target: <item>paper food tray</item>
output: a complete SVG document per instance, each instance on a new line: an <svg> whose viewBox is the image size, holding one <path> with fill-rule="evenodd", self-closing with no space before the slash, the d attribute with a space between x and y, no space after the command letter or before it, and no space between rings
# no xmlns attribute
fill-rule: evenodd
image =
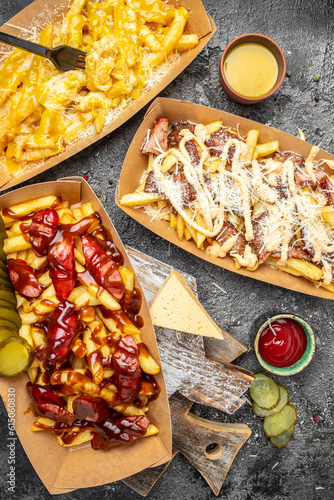
<svg viewBox="0 0 334 500"><path fill-rule="evenodd" d="M31 400L26 390L27 374L23 373L19 377L0 378L0 392L7 409L9 388L15 389L15 428L22 445L37 473L51 494L63 493L79 488L91 487L113 482L134 474L155 464L161 464L171 459L171 428L169 406L162 369L156 378L161 388L161 392L157 400L150 402L148 415L160 431L158 435L140 439L127 446L118 446L106 451L93 450L90 443L75 447L65 448L60 446L51 432L32 432L31 428L36 418L33 411L29 411ZM73 177L57 181L38 184L18 189L0 197L0 209L39 197L54 194L70 202L71 206L79 206L83 203L91 202L94 208L101 216L103 225L108 228L117 247L124 257L124 263L127 268L133 268L122 243L115 229L97 197L83 178ZM161 363L153 327L145 298L136 276L134 285L142 291L142 307L140 313L144 321L144 326L141 330L143 341L148 347L151 354L161 367Z"/></svg>
<svg viewBox="0 0 334 500"><path fill-rule="evenodd" d="M180 53L180 57L171 67L170 71L166 74L148 90L143 92L139 99L131 101L128 106L124 108L116 118L103 128L100 134L93 133L67 147L65 151L40 163L34 167L27 166L26 171L17 177L13 177L8 173L0 170L0 191L10 188L45 171L77 153L115 130L134 115L160 92L182 72L195 58L203 49L215 32L216 26L200 0L168 0L172 5L185 7L190 14L184 33L196 33L199 38L199 43L195 48ZM69 5L69 0L36 0L0 28L4 32L25 38L26 36L25 30L38 26L38 30L42 30L46 26L62 18L63 13L67 12ZM8 47L0 43L0 49L8 50ZM23 31L16 28L22 27Z"/></svg>
<svg viewBox="0 0 334 500"><path fill-rule="evenodd" d="M217 120L222 120L224 125L235 130L238 128L241 135L245 136L250 129L254 128L260 130L259 143L263 143L275 140L279 141L281 151L292 151L307 157L311 149L311 144L277 129L219 110L188 102L164 98L157 98L152 104L147 112L143 121L135 135L125 158L116 194L116 203L121 209L138 222L165 239L198 257L227 270L265 282L310 295L334 300L334 294L323 288L317 287L311 282L303 278L292 276L263 263L255 272L248 271L244 268L235 269L234 260L229 256L223 258L216 258L197 248L193 240L188 241L184 239L180 242L176 231L170 229L168 222L161 220L154 220L141 209L119 205L119 201L122 195L135 191L140 183L141 176L147 167L147 155L140 155L140 149L147 134L147 130L151 128L158 117L167 116L171 123L191 121L190 122L207 124ZM320 149L316 159L327 159L334 160L334 156ZM331 174L332 170L325 165L326 172Z"/></svg>

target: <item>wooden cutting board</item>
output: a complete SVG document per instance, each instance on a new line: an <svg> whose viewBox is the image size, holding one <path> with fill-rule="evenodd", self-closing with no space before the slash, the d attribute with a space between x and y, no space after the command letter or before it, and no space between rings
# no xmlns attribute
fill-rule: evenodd
<svg viewBox="0 0 334 500"><path fill-rule="evenodd" d="M216 495L218 495L228 471L238 451L251 434L250 428L243 424L226 424L212 421L198 417L190 413L193 401L213 407L232 414L245 402L243 395L254 378L251 372L229 363L248 349L223 329L223 340L202 337L197 335L187 334L164 328L155 327L159 350L164 372L171 412L173 440L173 458L180 451L195 466L206 480ZM149 304L173 268L127 246L128 254L144 291ZM166 464L145 470L124 480L126 484L145 497L171 462ZM196 294L196 280L192 276L182 273L193 290Z"/></svg>
<svg viewBox="0 0 334 500"><path fill-rule="evenodd" d="M192 402L177 393L170 398L170 408L172 420L173 452L172 457L181 452L196 468L208 483L215 494L218 495L231 465L240 448L247 440L251 434L251 430L246 424L228 424L216 422L201 418L190 413ZM127 485L145 497L169 465L171 461L163 465L145 470L124 480Z"/></svg>

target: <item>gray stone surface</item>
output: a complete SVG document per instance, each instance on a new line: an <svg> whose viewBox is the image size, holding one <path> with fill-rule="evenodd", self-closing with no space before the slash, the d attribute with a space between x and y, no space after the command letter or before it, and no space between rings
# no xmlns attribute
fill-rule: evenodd
<svg viewBox="0 0 334 500"><path fill-rule="evenodd" d="M298 314L311 323L315 331L317 346L315 357L309 367L302 373L286 379L275 378L288 387L291 401L297 408L298 418L294 435L289 445L279 451L270 445L261 428L261 420L253 416L250 406L246 405L232 417L196 404L193 409L198 415L218 421L247 423L253 430L252 436L236 457L219 496L228 500L281 499L327 500L334 498L334 414L332 401L334 380L333 302L314 298L248 279L216 267L186 253L181 249L173 246L129 218L114 205L114 193L124 157L131 140L145 113L145 108L121 128L64 163L33 179L30 183L52 180L69 175L89 175L89 183L106 207L123 242L196 276L200 300L215 320L238 339L250 346L249 351L236 361L242 366L257 372L260 368L251 346L257 329L262 321L275 313L290 312ZM217 25L217 32L207 47L183 73L162 92L162 96L184 99L215 107L265 123L296 135L299 127L304 131L307 139L334 154L334 125L332 107L334 92L333 49L333 0L235 0L228 2L216 0L202 0ZM278 93L263 103L249 107L237 104L228 99L221 90L218 79L218 67L221 54L228 41L246 32L259 32L271 36L280 44L286 55L288 68L291 72ZM193 466L184 457L178 456L148 496L149 500L202 500L215 498L209 487ZM18 443L17 448L17 477L16 494L7 496L23 500L51 498ZM126 498L137 500L142 498L120 482L113 484L58 496L58 500L102 498ZM7 417L2 406L1 417L2 428L0 498L6 498L7 449L5 445ZM0 0L0 24L29 4L29 0ZM316 75L322 76L318 84L312 79ZM318 415L318 422L313 421L312 415ZM215 287L214 283L219 285L224 292Z"/></svg>

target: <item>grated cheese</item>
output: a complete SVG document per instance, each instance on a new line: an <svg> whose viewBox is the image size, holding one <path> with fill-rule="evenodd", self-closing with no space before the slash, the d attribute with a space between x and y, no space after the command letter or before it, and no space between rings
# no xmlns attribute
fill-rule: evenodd
<svg viewBox="0 0 334 500"><path fill-rule="evenodd" d="M205 142L210 136L203 125L197 124L193 133L186 129L179 132L182 137L178 147L159 154L153 162L153 168L159 189L171 203L174 208L191 228L213 240L207 248L207 252L213 256L223 258L229 253L237 261L238 265L252 268L256 266L257 258L250 244L246 245L243 256L232 250L237 238L233 236L224 241L219 241L219 234L226 219L237 214L244 225L246 241L251 243L254 237L252 220L255 208L257 214L263 215L257 221L263 236L263 251L280 252L279 266L285 264L292 246L299 244L313 255L313 260L323 271L323 284L329 284L332 280L332 268L334 260L334 230L322 219L321 208L327 205L326 192L334 192L330 178L325 190L317 184L315 170L320 167L314 160L320 148L313 146L305 162L305 170L316 186L312 191L295 182L295 171L303 172L300 166L294 164L292 154L283 162L270 158L254 160L250 164L241 158L246 144L236 137L228 139L224 145L207 147ZM182 186L172 177L178 168L182 168L187 181L196 191L196 200L186 206L191 208L190 213L185 209L182 197ZM177 159L177 167L165 173L161 172L162 161L171 154ZM199 159L194 165L186 147L189 140L196 143ZM199 213L205 221L205 227L201 227L196 221ZM214 156L210 156L209 149L214 151Z"/></svg>

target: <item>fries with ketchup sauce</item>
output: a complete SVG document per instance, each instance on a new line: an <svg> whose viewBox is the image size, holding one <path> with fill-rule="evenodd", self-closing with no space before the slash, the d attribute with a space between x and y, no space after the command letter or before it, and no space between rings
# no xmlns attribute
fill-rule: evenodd
<svg viewBox="0 0 334 500"><path fill-rule="evenodd" d="M90 203L71 209L69 203L56 196L49 196L4 209L1 214L8 238L3 238L3 252L6 257L9 278L15 291L18 311L22 325L16 337L14 332L7 340L11 345L19 338L33 355L25 366L29 376L28 389L37 418L32 431L49 430L55 434L60 445L71 446L91 441L93 449L106 449L123 444L128 444L141 437L157 434L159 430L147 416L149 402L158 397L160 389L154 377L159 371L159 367L142 341L140 329L144 323L140 316L141 294L135 286L133 272L125 267L123 257L116 247L107 229L101 225L100 219ZM22 365L13 352L8 363Z"/></svg>

